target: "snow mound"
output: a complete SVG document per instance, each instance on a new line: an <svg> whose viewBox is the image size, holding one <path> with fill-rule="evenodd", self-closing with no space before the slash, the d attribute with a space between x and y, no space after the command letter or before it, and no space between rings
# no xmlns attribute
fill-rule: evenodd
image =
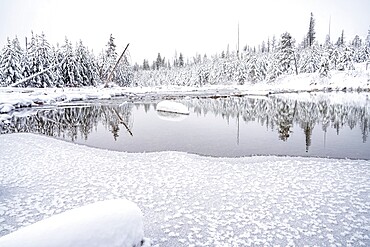
<svg viewBox="0 0 370 247"><path fill-rule="evenodd" d="M0 104L0 113L7 113L14 110L16 108L12 105L10 104Z"/></svg>
<svg viewBox="0 0 370 247"><path fill-rule="evenodd" d="M98 202L70 210L43 220L0 238L0 246L5 247L21 247L25 246L32 247L46 247L51 246L58 247L87 246L91 247L106 246L133 247L143 246L143 239L144 235L142 219L142 213L136 204L124 199L117 199Z"/></svg>
<svg viewBox="0 0 370 247"><path fill-rule="evenodd" d="M10 122L11 116L8 114L0 114L0 123L2 122L6 124L9 124Z"/></svg>
<svg viewBox="0 0 370 247"><path fill-rule="evenodd" d="M189 113L189 112L188 108L184 105L178 102L168 101L169 100L166 100L159 102L156 107L157 111L170 112L175 113L188 115Z"/></svg>

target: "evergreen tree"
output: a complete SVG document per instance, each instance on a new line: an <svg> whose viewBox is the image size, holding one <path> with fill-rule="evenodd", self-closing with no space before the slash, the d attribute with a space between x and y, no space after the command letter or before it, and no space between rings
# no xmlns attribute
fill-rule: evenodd
<svg viewBox="0 0 370 247"><path fill-rule="evenodd" d="M336 43L337 46L341 46L344 45L344 31L343 29L340 37L339 37Z"/></svg>
<svg viewBox="0 0 370 247"><path fill-rule="evenodd" d="M309 27L309 29L307 35L307 44L308 46L312 46L314 42L315 38L315 20L313 16L313 13L311 12Z"/></svg>
<svg viewBox="0 0 370 247"><path fill-rule="evenodd" d="M155 62L155 66L156 70L159 70L162 66L163 68L163 61L159 52L157 58Z"/></svg>
<svg viewBox="0 0 370 247"><path fill-rule="evenodd" d="M134 73L133 68L133 66L131 66L126 55L124 55L124 56L117 68L117 76L116 83L120 86L131 86L133 82Z"/></svg>
<svg viewBox="0 0 370 247"><path fill-rule="evenodd" d="M21 55L16 51L17 47L17 39L15 39L12 43L8 37L7 42L2 51L2 55L0 63L0 69L2 76L2 80L0 81L0 85L3 86L7 86L12 84L16 82L22 78L21 71L20 63Z"/></svg>
<svg viewBox="0 0 370 247"><path fill-rule="evenodd" d="M341 47L342 51L340 54L340 55L337 67L338 70L354 70L353 57L353 50L351 47L345 46L343 46Z"/></svg>
<svg viewBox="0 0 370 247"><path fill-rule="evenodd" d="M335 70L337 69L337 65L339 61L339 56L340 58L341 54L342 51L340 47L336 46L330 44L327 49L329 54L330 69L334 69Z"/></svg>
<svg viewBox="0 0 370 247"><path fill-rule="evenodd" d="M263 55L261 55L251 54L249 60L248 58L247 73L248 77L246 78L250 81L254 83L264 80L266 76L267 72L267 63L266 63Z"/></svg>
<svg viewBox="0 0 370 247"><path fill-rule="evenodd" d="M365 43L367 43L365 45L370 48L370 28L368 31L368 35L367 35Z"/></svg>
<svg viewBox="0 0 370 247"><path fill-rule="evenodd" d="M59 48L59 44L57 44L56 48L54 47L52 47L52 60L53 64L57 65L58 64L53 70L54 76L54 85L57 87L62 87L64 84L63 77L62 64L61 64L64 58L64 56L60 47Z"/></svg>
<svg viewBox="0 0 370 247"><path fill-rule="evenodd" d="M65 40L65 44L61 47L63 56L64 57L63 61L61 65L62 76L63 86L70 87L77 87L79 86L82 79L79 72L77 63L73 50L72 45L66 37Z"/></svg>
<svg viewBox="0 0 370 247"><path fill-rule="evenodd" d="M327 51L323 51L322 53L320 62L319 67L319 73L321 77L329 77L330 75L330 65L329 52Z"/></svg>
<svg viewBox="0 0 370 247"><path fill-rule="evenodd" d="M0 52L0 85L2 85L3 77L3 72L1 66L2 56L2 52Z"/></svg>
<svg viewBox="0 0 370 247"><path fill-rule="evenodd" d="M97 68L89 52L85 46L83 44L81 40L80 41L77 45L75 54L76 56L76 60L78 67L78 72L81 79L80 84L83 86L95 86L97 83L96 77L97 73Z"/></svg>
<svg viewBox="0 0 370 247"><path fill-rule="evenodd" d="M303 50L302 54L300 58L300 64L299 69L301 73L313 73L317 71L320 67L321 59L321 55L322 53L317 45L312 45L314 46L309 47L304 50Z"/></svg>
<svg viewBox="0 0 370 247"><path fill-rule="evenodd" d="M29 64L30 74L32 75L47 69L52 66L53 66L52 61L51 47L46 38L44 34L34 36L32 32L31 42L29 48L27 52L29 56ZM48 87L52 86L54 82L54 78L53 71L49 70L33 78L28 83L34 87Z"/></svg>
<svg viewBox="0 0 370 247"><path fill-rule="evenodd" d="M362 43L362 41L358 35L356 35L352 42L352 47L353 45L354 49L359 49L361 47Z"/></svg>
<svg viewBox="0 0 370 247"><path fill-rule="evenodd" d="M113 34L111 34L107 44L105 54L101 54L101 59L99 67L100 67L100 77L102 81L105 81L109 79L108 77L110 74L116 63L117 59L116 44L115 46ZM116 71L113 71L113 75L111 79L114 81L116 76Z"/></svg>
<svg viewBox="0 0 370 247"><path fill-rule="evenodd" d="M143 70L150 70L150 68L148 60L144 59L143 64Z"/></svg>
<svg viewBox="0 0 370 247"><path fill-rule="evenodd" d="M20 64L21 64L21 68L22 78L26 78L30 76L31 76L31 72L29 56L28 51L26 48L22 54ZM22 86L27 87L29 82L29 81L28 81Z"/></svg>
<svg viewBox="0 0 370 247"><path fill-rule="evenodd" d="M274 52L276 48L277 44L276 45L276 41L277 43L276 38L274 34L271 42L271 52Z"/></svg>
<svg viewBox="0 0 370 247"><path fill-rule="evenodd" d="M117 56L116 48L116 44L114 43L114 39L115 39L111 33L110 36L110 37L108 42L106 46L107 47L106 52L106 57L113 57L115 59Z"/></svg>
<svg viewBox="0 0 370 247"><path fill-rule="evenodd" d="M40 68L40 70L44 70L49 68L54 65L52 63L51 47L46 38L43 32L41 35L37 35L38 42L37 42L39 45L37 50ZM48 71L43 73L39 76L41 85L43 87L49 87L53 85L54 75L53 77L52 69Z"/></svg>
<svg viewBox="0 0 370 247"><path fill-rule="evenodd" d="M184 65L184 60L183 55L184 54L180 53L179 58L179 62L178 62L180 67L183 67Z"/></svg>
<svg viewBox="0 0 370 247"><path fill-rule="evenodd" d="M284 73L289 73L292 71L293 67L292 61L293 62L295 58L294 47L294 41L291 36L290 33L286 32L287 33L282 34L278 49L278 56L280 67L281 72Z"/></svg>

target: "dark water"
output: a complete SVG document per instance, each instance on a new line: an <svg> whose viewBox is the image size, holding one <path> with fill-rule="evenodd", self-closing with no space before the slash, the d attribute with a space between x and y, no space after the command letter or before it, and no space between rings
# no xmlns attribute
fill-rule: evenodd
<svg viewBox="0 0 370 247"><path fill-rule="evenodd" d="M368 99L359 103L331 103L330 97L318 97L309 101L302 101L294 99L286 99L275 96L263 98L232 97L212 99L186 99L178 100L189 107L190 112L188 116L159 113L155 109L157 102L141 103L127 103L117 100L102 102L90 102L85 105L44 109L32 109L14 113L10 124L0 126L1 133L24 132L40 133L73 142L95 147L113 150L133 152L174 151L180 151L204 155L233 157L257 155L317 156L322 157L365 159L370 159L370 142L368 138L370 127L370 104Z"/></svg>

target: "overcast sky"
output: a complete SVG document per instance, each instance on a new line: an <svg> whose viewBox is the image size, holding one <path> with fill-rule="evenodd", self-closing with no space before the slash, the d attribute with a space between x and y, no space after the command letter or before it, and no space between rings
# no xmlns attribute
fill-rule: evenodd
<svg viewBox="0 0 370 247"><path fill-rule="evenodd" d="M66 35L74 43L80 40L97 54L104 49L111 33L116 38L117 52L121 53L126 45L130 43L129 49L132 62L137 62L141 64L144 58L154 61L159 51L166 58L173 59L176 50L178 56L181 51L187 57L191 57L198 53L210 55L226 50L228 45L232 51L237 48L237 27L239 21L240 29L240 48L247 44L251 46L257 46L263 41L274 35L279 38L282 33L286 31L290 32L297 42L301 42L308 29L310 13L313 12L316 23L316 33L318 42L323 43L329 29L329 21L331 17L331 34L332 40L336 41L343 28L346 41L352 40L356 34L365 39L370 26L370 0L229 0L225 1L209 0L134 0L130 1L120 0L0 0L0 44L2 48L5 43L7 37L13 38L17 35L23 46L25 36L30 37L32 29L36 33L44 32L49 42L54 45L58 42L62 44Z"/></svg>

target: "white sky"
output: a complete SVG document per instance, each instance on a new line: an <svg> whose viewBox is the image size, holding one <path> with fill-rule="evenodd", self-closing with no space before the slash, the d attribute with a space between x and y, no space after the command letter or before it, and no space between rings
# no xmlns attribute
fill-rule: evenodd
<svg viewBox="0 0 370 247"><path fill-rule="evenodd" d="M141 64L144 58L154 61L159 51L162 56L173 59L176 50L178 56L181 51L187 57L193 57L196 53L212 55L226 49L229 44L230 50L235 50L237 45L237 25L240 24L240 46L241 50L246 44L251 46L258 45L263 41L275 34L278 39L284 31L290 32L297 41L301 42L308 29L310 12L313 12L316 22L316 30L317 40L322 43L328 31L330 16L331 18L331 38L335 42L344 28L346 41L352 40L356 34L365 39L370 26L370 0L243 0L229 0L225 1L211 0L131 0L12 0L0 0L0 47L4 45L7 37L13 38L17 35L23 45L25 36L30 37L32 29L35 33L44 32L49 42L54 45L58 42L63 44L65 35L73 42L77 42L80 38L97 55L105 46L111 33L116 38L117 52L121 53L128 42L130 47L131 61Z"/></svg>

